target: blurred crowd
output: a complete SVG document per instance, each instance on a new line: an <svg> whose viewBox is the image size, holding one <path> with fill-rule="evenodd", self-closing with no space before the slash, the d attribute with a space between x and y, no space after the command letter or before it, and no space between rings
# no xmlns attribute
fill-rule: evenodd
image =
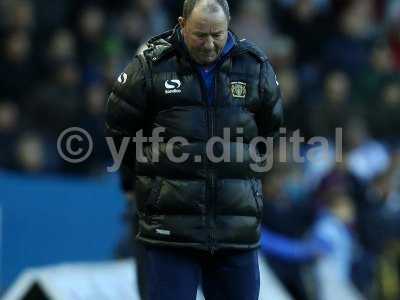
<svg viewBox="0 0 400 300"><path fill-rule="evenodd" d="M314 136L322 136L332 140L330 152L320 154L318 146L302 145L302 153L312 150L316 158L300 163L290 160L276 164L264 180L264 238L262 250L275 273L295 299L329 299L334 290L335 285L328 286L323 282L350 282L356 291L368 299L400 299L400 134L400 0L230 0L233 32L254 42L266 51L275 69L284 96L285 120L288 135L298 129L307 142ZM79 1L75 0L1 0L0 5L0 34L2 38L0 64L0 168L35 174L61 173L91 176L103 173L110 159L104 139L104 107L111 84L139 47L151 36L167 30L176 24L184 1L160 0ZM94 139L94 152L90 159L78 165L65 162L57 153L57 137L64 129L74 126L85 128ZM336 161L336 128L342 128L341 159ZM279 156L281 151L291 151L290 147L286 149L277 149L274 155Z"/></svg>

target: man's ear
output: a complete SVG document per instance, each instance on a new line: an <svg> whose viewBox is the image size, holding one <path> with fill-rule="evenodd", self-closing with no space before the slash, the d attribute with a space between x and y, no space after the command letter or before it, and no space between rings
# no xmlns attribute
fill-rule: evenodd
<svg viewBox="0 0 400 300"><path fill-rule="evenodd" d="M179 24L181 28L184 28L186 24L186 22L185 18L181 17L179 17L178 20Z"/></svg>

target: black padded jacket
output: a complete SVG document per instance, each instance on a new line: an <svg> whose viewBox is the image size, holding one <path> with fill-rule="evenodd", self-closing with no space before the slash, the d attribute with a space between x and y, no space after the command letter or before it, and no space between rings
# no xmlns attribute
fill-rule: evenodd
<svg viewBox="0 0 400 300"><path fill-rule="evenodd" d="M250 249L259 246L263 202L260 178L265 174L265 163L269 159L257 160L255 155L266 155L268 149L259 142L257 147L250 146L254 138L276 136L282 123L282 101L278 81L269 60L256 46L244 39L240 40L234 35L234 48L219 62L215 72L215 101L209 105L207 99L207 91L195 64L188 54L177 25L173 30L150 39L144 52L135 56L115 82L107 103L107 128L117 141L121 141L122 137L133 137L140 130L144 136L150 136L155 128L164 128L161 135L163 140L155 152L149 142L143 145L144 159L137 159L135 147L131 147L125 155L123 167L134 175L124 179L134 184L139 218L139 231L137 238L145 243L163 246L195 248L212 252L219 249ZM225 142L206 143L213 137L225 138ZM172 161L167 154L172 153L177 157L185 158L180 162ZM184 138L186 143L171 143L174 136Z"/></svg>

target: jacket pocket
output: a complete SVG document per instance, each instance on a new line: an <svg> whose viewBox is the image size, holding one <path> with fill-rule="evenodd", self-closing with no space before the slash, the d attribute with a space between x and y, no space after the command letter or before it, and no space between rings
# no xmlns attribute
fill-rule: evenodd
<svg viewBox="0 0 400 300"><path fill-rule="evenodd" d="M261 185L257 179L252 178L251 180L251 184L253 196L256 206L257 213L257 217L261 219L263 207L263 196L261 190Z"/></svg>
<svg viewBox="0 0 400 300"><path fill-rule="evenodd" d="M157 211L158 209L160 197L160 193L162 185L162 178L157 176L153 182L152 185L149 195L146 202L146 206L147 210L149 213Z"/></svg>

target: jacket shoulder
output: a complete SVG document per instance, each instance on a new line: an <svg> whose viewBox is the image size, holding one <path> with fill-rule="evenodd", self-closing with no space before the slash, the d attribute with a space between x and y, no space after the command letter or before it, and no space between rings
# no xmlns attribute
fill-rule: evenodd
<svg viewBox="0 0 400 300"><path fill-rule="evenodd" d="M247 40L248 39L241 39L237 41L237 48L235 52L240 54L241 53L247 53L254 57L257 61L261 62L265 62L269 60L267 56L257 45L252 42Z"/></svg>
<svg viewBox="0 0 400 300"><path fill-rule="evenodd" d="M171 54L174 52L174 48L172 43L169 40L169 34L173 33L170 31L155 37L151 39L147 42L145 47L143 48L141 53L146 59L151 60L153 64L154 63Z"/></svg>

